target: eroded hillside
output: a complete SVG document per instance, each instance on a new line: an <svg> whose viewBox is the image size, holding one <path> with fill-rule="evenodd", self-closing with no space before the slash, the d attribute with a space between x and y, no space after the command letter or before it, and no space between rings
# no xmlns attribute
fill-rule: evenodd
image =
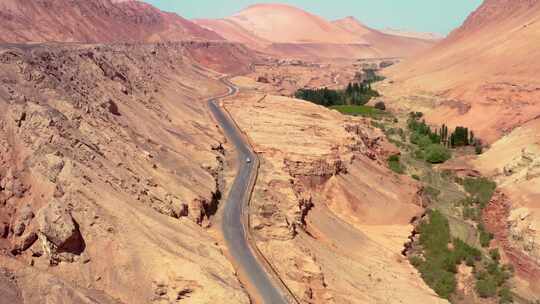
<svg viewBox="0 0 540 304"><path fill-rule="evenodd" d="M8 290L15 303L67 303L176 303L183 300L192 303L250 303L237 278L233 268L212 236L205 230L216 210L223 186L223 137L204 106L203 98L223 93L226 88L214 79L214 75L191 60L206 49L218 46L206 43L168 43L153 45L69 46L61 45L5 46L0 49L0 104L2 108L0 131L1 150L0 157L0 290ZM218 44L221 51L209 57L236 51L237 45ZM247 68L248 63L235 61L239 67Z"/></svg>
<svg viewBox="0 0 540 304"><path fill-rule="evenodd" d="M357 118L348 118L336 112L299 100L250 92L224 103L225 107L247 135L261 159L261 165L251 207L251 221L259 248L276 268L281 277L302 303L378 303L402 301L406 303L444 303L426 286L401 252L412 229L411 220L423 212L417 185L411 178L395 176L385 165L387 157L398 151L385 140L383 133L369 125L368 121Z"/></svg>
<svg viewBox="0 0 540 304"><path fill-rule="evenodd" d="M535 42L540 39L540 0L486 0L462 25L429 52L387 70L390 80L380 86L386 99L395 109L421 111L427 113L427 121L436 125L467 126L490 148L482 155L467 164L497 181L501 190L493 199L484 215L485 222L495 235L498 243L505 251L505 259L514 265L520 278L525 279L517 286L537 299L538 273L540 267L538 245L540 238L538 203L540 192L538 168L540 157L539 125L540 111L540 83L537 76L540 70L537 59L539 50Z"/></svg>

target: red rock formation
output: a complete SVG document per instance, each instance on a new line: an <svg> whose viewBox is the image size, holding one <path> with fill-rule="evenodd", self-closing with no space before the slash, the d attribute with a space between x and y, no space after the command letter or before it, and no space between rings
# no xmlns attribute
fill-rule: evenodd
<svg viewBox="0 0 540 304"><path fill-rule="evenodd" d="M509 261L515 268L518 275L532 281L538 280L540 277L540 265L520 249L513 245L510 239L509 234L510 223L509 223L508 219L511 207L511 203L507 197L501 192L496 192L489 204L484 210L483 215L483 220L488 230L494 234L496 240L500 245Z"/></svg>

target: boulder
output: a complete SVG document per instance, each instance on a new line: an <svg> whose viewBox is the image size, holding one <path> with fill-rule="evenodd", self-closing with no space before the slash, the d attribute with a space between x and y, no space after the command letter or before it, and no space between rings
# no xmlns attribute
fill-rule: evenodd
<svg viewBox="0 0 540 304"><path fill-rule="evenodd" d="M39 211L37 217L39 233L47 240L46 251L52 254L64 252L76 254L78 255L84 251L84 242L79 230L78 224L76 223L67 209L61 202L54 198L50 203Z"/></svg>
<svg viewBox="0 0 540 304"><path fill-rule="evenodd" d="M257 82L261 83L268 84L269 82L268 78L264 76L260 76L257 78Z"/></svg>
<svg viewBox="0 0 540 304"><path fill-rule="evenodd" d="M65 165L65 163L61 156L56 154L46 154L40 164L40 169L42 174L48 178L50 182L56 183L58 176L61 172Z"/></svg>
<svg viewBox="0 0 540 304"><path fill-rule="evenodd" d="M1 223L0 226L0 238L7 238L9 233L9 227L8 223Z"/></svg>
<svg viewBox="0 0 540 304"><path fill-rule="evenodd" d="M25 251L29 248L37 241L38 237L36 233L32 231L32 232L27 233L17 240L13 245L11 252L12 254L17 255Z"/></svg>
<svg viewBox="0 0 540 304"><path fill-rule="evenodd" d="M13 231L14 235L19 236L21 236L30 223L30 221L34 218L34 214L30 206L26 205L19 210L15 219L13 223Z"/></svg>

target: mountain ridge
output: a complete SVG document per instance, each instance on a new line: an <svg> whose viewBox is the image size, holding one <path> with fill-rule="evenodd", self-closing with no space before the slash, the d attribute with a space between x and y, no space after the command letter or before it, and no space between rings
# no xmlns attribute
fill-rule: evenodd
<svg viewBox="0 0 540 304"><path fill-rule="evenodd" d="M53 0L38 1L26 0L3 0L0 4L0 29L0 42L20 43L33 42L72 42L95 43L136 42L148 42L194 40L224 40L220 36L213 32L203 28L184 18L174 13L164 12L145 2L131 0L127 1L117 0L87 0L83 1Z"/></svg>

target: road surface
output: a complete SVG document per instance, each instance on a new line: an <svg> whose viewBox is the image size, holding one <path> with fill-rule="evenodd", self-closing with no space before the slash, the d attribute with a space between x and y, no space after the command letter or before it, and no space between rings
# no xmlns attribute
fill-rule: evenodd
<svg viewBox="0 0 540 304"><path fill-rule="evenodd" d="M208 105L212 113L230 142L236 148L238 160L238 171L228 196L225 202L222 227L226 244L232 257L250 282L250 286L256 288L258 297L265 303L272 304L289 304L288 293L281 288L279 283L275 281L267 272L262 260L261 262L255 253L256 249L252 249L248 240L248 233L244 224L244 212L248 212L249 201L251 192L257 173L258 159L230 117L218 104L219 99L236 94L238 89L226 80L222 79L223 83L229 87L229 93L208 101ZM247 162L248 157L251 161Z"/></svg>

